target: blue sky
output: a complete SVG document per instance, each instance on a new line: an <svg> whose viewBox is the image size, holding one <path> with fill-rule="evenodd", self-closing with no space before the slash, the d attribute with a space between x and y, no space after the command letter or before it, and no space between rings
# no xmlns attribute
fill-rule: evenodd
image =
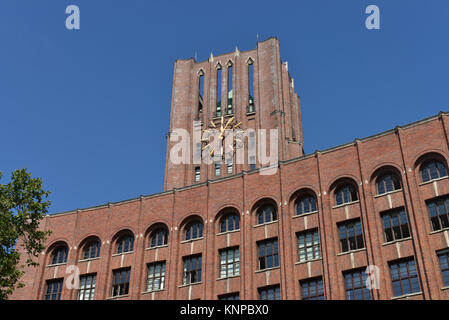
<svg viewBox="0 0 449 320"><path fill-rule="evenodd" d="M168 131L173 65L175 60L197 56L199 61L207 59L211 51L215 54L232 52L237 45L241 51L256 47L257 34L261 41L273 35L280 39L282 61L289 61L289 70L301 99L304 140L306 153L335 146L383 131L449 110L449 0L385 0L211 1L83 0L1 0L0 8L0 169L4 174L4 184L13 169L27 167L33 175L43 178L45 188L52 191L50 212L54 213L137 197L162 191L165 154L165 135ZM65 28L65 8L71 4L79 5L81 13L81 30L70 31ZM381 30L365 29L365 8L371 4L379 5L381 13Z"/></svg>

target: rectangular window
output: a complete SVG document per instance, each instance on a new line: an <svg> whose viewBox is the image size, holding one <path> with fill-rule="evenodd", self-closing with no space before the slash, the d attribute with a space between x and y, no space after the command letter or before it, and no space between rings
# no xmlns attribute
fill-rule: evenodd
<svg viewBox="0 0 449 320"><path fill-rule="evenodd" d="M430 218L433 232L442 229L449 228L449 215L448 217L449 209L449 197L445 197L427 202L427 206Z"/></svg>
<svg viewBox="0 0 449 320"><path fill-rule="evenodd" d="M61 295L63 284L63 279L55 279L53 280L47 280L46 283L46 292L44 298L46 300L59 300L61 299Z"/></svg>
<svg viewBox="0 0 449 320"><path fill-rule="evenodd" d="M401 239L407 238L410 236L406 214L404 208L399 209L390 211L382 214L381 213L384 227L384 233L386 242L389 242Z"/></svg>
<svg viewBox="0 0 449 320"><path fill-rule="evenodd" d="M271 286L260 288L258 289L259 293L259 296L260 300L279 300L281 299L280 292L280 286L278 285L274 285L276 286Z"/></svg>
<svg viewBox="0 0 449 320"><path fill-rule="evenodd" d="M219 251L220 261L220 278L224 278L239 275L240 273L240 269L239 248L237 247L233 248L229 248L225 249Z"/></svg>
<svg viewBox="0 0 449 320"><path fill-rule="evenodd" d="M449 249L443 251L441 251L437 253L437 255L439 259L440 266L442 274L444 286L449 286Z"/></svg>
<svg viewBox="0 0 449 320"><path fill-rule="evenodd" d="M338 225L341 248L341 252L346 252L350 251L364 248L364 244L362 231L361 224L360 220L355 220L343 223Z"/></svg>
<svg viewBox="0 0 449 320"><path fill-rule="evenodd" d="M200 180L200 167L195 167L195 182L199 182Z"/></svg>
<svg viewBox="0 0 449 320"><path fill-rule="evenodd" d="M94 298L95 291L96 285L96 273L94 274L84 275L80 277L80 286L78 294L78 300L93 300Z"/></svg>
<svg viewBox="0 0 449 320"><path fill-rule="evenodd" d="M278 247L278 242L277 238L265 240L257 243L258 248L259 266L259 270L271 268L279 266Z"/></svg>
<svg viewBox="0 0 449 320"><path fill-rule="evenodd" d="M153 291L162 290L164 289L165 277L165 269L166 265L165 260L164 262L160 262L150 263L147 266L147 291Z"/></svg>
<svg viewBox="0 0 449 320"><path fill-rule="evenodd" d="M215 174L216 176L220 176L221 174L221 164L219 163L215 163Z"/></svg>
<svg viewBox="0 0 449 320"><path fill-rule="evenodd" d="M129 268L124 268L116 270L113 271L113 278L112 293L112 297L127 295L129 291L130 275L131 268L127 267Z"/></svg>
<svg viewBox="0 0 449 320"><path fill-rule="evenodd" d="M232 293L224 295L218 296L218 300L240 300L239 294L238 292L236 293Z"/></svg>
<svg viewBox="0 0 449 320"><path fill-rule="evenodd" d="M184 285L191 284L199 282L201 282L202 264L202 258L201 253L200 255L196 255L185 257L183 259L184 266L183 273L183 283Z"/></svg>
<svg viewBox="0 0 449 320"><path fill-rule="evenodd" d="M232 160L230 161L228 161L227 164L227 172L228 174L232 174L233 170L233 164Z"/></svg>
<svg viewBox="0 0 449 320"><path fill-rule="evenodd" d="M413 293L420 292L420 288L419 279L417 273L415 262L413 258L408 259L390 263L390 269L392 280L393 291L395 296L400 296Z"/></svg>
<svg viewBox="0 0 449 320"><path fill-rule="evenodd" d="M318 278L314 279L310 279L302 281L300 283L302 295L302 300L325 300L324 293L323 282L322 278Z"/></svg>
<svg viewBox="0 0 449 320"><path fill-rule="evenodd" d="M320 250L320 243L319 239L318 230L302 232L297 234L298 244L298 252L299 262L303 262L320 258L321 257Z"/></svg>
<svg viewBox="0 0 449 320"><path fill-rule="evenodd" d="M371 295L371 291L366 287L367 273L363 270L356 270L358 271L353 271L345 273L344 274L345 281L346 297L347 300L370 300L372 299Z"/></svg>

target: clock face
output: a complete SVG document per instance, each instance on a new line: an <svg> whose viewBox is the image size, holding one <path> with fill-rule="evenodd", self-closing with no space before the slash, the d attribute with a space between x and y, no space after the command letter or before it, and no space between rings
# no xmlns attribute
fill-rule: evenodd
<svg viewBox="0 0 449 320"><path fill-rule="evenodd" d="M206 156L213 157L215 161L232 159L235 150L241 148L243 145L243 139L242 135L244 132L240 127L242 123L236 121L234 116L226 120L222 115L220 122L216 124L212 121L208 124L207 124L203 130L202 139L203 146L202 151L206 153ZM211 136L213 137L213 141L211 141Z"/></svg>

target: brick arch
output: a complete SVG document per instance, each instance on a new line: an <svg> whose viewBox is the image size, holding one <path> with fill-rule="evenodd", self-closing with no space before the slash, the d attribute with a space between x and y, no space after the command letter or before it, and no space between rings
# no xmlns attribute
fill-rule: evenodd
<svg viewBox="0 0 449 320"><path fill-rule="evenodd" d="M317 199L318 202L318 196L320 192L314 187L310 185L305 185L297 188L296 188L290 192L289 196L288 194L289 204L290 204L296 201L297 197L307 193L314 195Z"/></svg>
<svg viewBox="0 0 449 320"><path fill-rule="evenodd" d="M219 221L222 217L230 212L233 212L237 214L238 215L240 215L240 212L235 206L231 205L227 205L218 210L217 214L215 215L214 220L215 222Z"/></svg>
<svg viewBox="0 0 449 320"><path fill-rule="evenodd" d="M128 225L126 225L119 227L115 228L112 232L109 233L109 236L111 243L115 241L118 234L123 231L127 230L131 232L136 238L136 236L138 233L134 230L134 228ZM107 240L109 240L108 238Z"/></svg>
<svg viewBox="0 0 449 320"><path fill-rule="evenodd" d="M394 173L398 174L401 178L405 169L403 168L399 165L395 163L391 162L384 162L379 164L371 171L370 176L370 184L375 183L376 179L381 175L389 171L396 172Z"/></svg>
<svg viewBox="0 0 449 320"><path fill-rule="evenodd" d="M69 248L70 248L68 239L64 238L58 238L54 240L47 246L46 250L46 254L47 253L54 249L56 245L60 245L58 244L63 243Z"/></svg>
<svg viewBox="0 0 449 320"><path fill-rule="evenodd" d="M133 236L136 237L135 233L129 228L121 228L117 231L116 231L111 239L111 243L117 241L117 239L124 235L128 233Z"/></svg>
<svg viewBox="0 0 449 320"><path fill-rule="evenodd" d="M178 241L180 241L184 240L185 236L185 229L189 224L195 222L193 221L198 221L202 223L203 225L203 238L205 234L205 224L204 220L200 215L196 214L189 214L185 216L184 216L181 222L178 226Z"/></svg>
<svg viewBox="0 0 449 320"><path fill-rule="evenodd" d="M250 207L249 205L250 209L251 207L250 212L253 216L254 214L254 210L257 205L262 201L273 201L277 209L278 209L278 204L280 201L280 199L278 199L274 196L270 195L264 195L260 197L259 197L251 202Z"/></svg>
<svg viewBox="0 0 449 320"><path fill-rule="evenodd" d="M279 207L276 201L271 197L263 197L255 202L252 206L251 209L251 216L252 224L257 224L257 217L259 209L260 209L266 205L273 205L273 206L275 210L276 218L275 220L279 220Z"/></svg>
<svg viewBox="0 0 449 320"><path fill-rule="evenodd" d="M98 235L94 234L90 234L88 235L83 237L81 241L78 242L77 252L76 256L78 261L80 259L82 254L83 254L84 248L86 245L92 241L96 240L100 242L100 247L102 246L102 242L100 237Z"/></svg>
<svg viewBox="0 0 449 320"><path fill-rule="evenodd" d="M187 224L188 224L192 221L196 220L196 219L200 220L204 225L204 219L198 214L188 214L184 216L178 226L178 230L183 230Z"/></svg>
<svg viewBox="0 0 449 320"><path fill-rule="evenodd" d="M112 238L111 239L109 251L110 255L112 252L112 254L116 252L117 242L121 237L127 234L132 235L130 236L134 237L134 251L136 245L135 241L137 238L136 234L129 228L121 228L119 231L115 232Z"/></svg>
<svg viewBox="0 0 449 320"><path fill-rule="evenodd" d="M330 195L335 189L335 187L345 180L350 181L356 185L358 189L359 184L358 180L361 178L357 177L356 177L352 175L346 174L335 177L327 186L326 189Z"/></svg>
<svg viewBox="0 0 449 320"><path fill-rule="evenodd" d="M157 229L161 228L161 227L166 229L169 233L170 229L168 225L165 221L156 221L152 223L151 224L151 225L147 227L147 228L144 234L144 237L148 237L151 233L152 232Z"/></svg>
<svg viewBox="0 0 449 320"><path fill-rule="evenodd" d="M232 206L226 206L218 211L214 218L214 226L215 230L219 230L221 229L220 226L223 218L231 214L235 214L239 219L239 221L241 220L241 216L239 211L236 207Z"/></svg>
<svg viewBox="0 0 449 320"><path fill-rule="evenodd" d="M289 198L289 207L291 212L289 213L293 216L296 215L296 211L297 203L300 198L304 196L311 196L315 198L316 202L317 209L318 211L318 204L319 200L318 197L318 193L314 189L307 186L308 187L302 187L293 192L292 193Z"/></svg>
<svg viewBox="0 0 449 320"><path fill-rule="evenodd" d="M102 241L100 236L96 233L84 233L81 237L80 236L76 242L77 244L77 248L80 248L88 238L92 238L96 237L97 238L101 241Z"/></svg>
<svg viewBox="0 0 449 320"><path fill-rule="evenodd" d="M372 194L376 195L377 193L378 195L378 188L377 186L379 178L383 177L385 175L390 174L395 176L399 181L400 185L400 189L396 189L399 190L404 187L404 181L402 178L403 175L401 170L404 170L395 164L387 163L377 167L372 173L370 177L370 182L369 186L371 189Z"/></svg>
<svg viewBox="0 0 449 320"><path fill-rule="evenodd" d="M343 176L333 181L335 182L333 182L330 186L329 191L329 198L331 202L331 204L336 205L336 191L341 187L348 184L353 186L354 187L357 194L357 197L359 201L360 199L360 191L359 184L356 179L355 179L351 176Z"/></svg>
<svg viewBox="0 0 449 320"><path fill-rule="evenodd" d="M66 239L58 239L54 241L49 245L46 251L44 260L46 265L50 264L50 260L52 259L53 254L55 250L63 246L65 246L66 247L68 251L67 255L68 255L70 251L70 247L67 242Z"/></svg>
<svg viewBox="0 0 449 320"><path fill-rule="evenodd" d="M167 243L168 245L168 240L170 236L170 229L166 223L161 221L157 221L157 222L152 223L146 230L144 234L144 238L145 246L148 246L149 242L151 242L151 236L154 231L162 229L166 229L165 230L167 234Z"/></svg>
<svg viewBox="0 0 449 320"><path fill-rule="evenodd" d="M446 172L448 172L448 164L447 159L445 155L442 151L438 150L439 151L431 151L422 153L419 157L416 158L413 165L413 172L415 179L418 184L422 182L423 182L422 175L422 169L424 165L433 160L436 161L441 162L446 169Z"/></svg>
<svg viewBox="0 0 449 320"><path fill-rule="evenodd" d="M448 165L447 162L447 156L443 151L439 150L426 150L428 151L423 152L414 158L413 163L413 168L416 172L417 168L419 171L422 165L422 164L432 159L438 160L442 162L446 167L446 169Z"/></svg>

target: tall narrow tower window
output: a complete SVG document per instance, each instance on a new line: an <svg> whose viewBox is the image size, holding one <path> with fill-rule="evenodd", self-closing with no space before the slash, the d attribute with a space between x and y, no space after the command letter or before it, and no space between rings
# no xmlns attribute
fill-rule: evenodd
<svg viewBox="0 0 449 320"><path fill-rule="evenodd" d="M232 82L233 76L233 67L231 61L228 65L228 94L227 101L228 99L227 106L227 114L232 114L233 112L233 80Z"/></svg>
<svg viewBox="0 0 449 320"><path fill-rule="evenodd" d="M203 97L204 99L204 74L201 72L199 75L199 97L198 110L198 114L202 113L204 102Z"/></svg>
<svg viewBox="0 0 449 320"><path fill-rule="evenodd" d="M250 113L255 112L254 101L254 77L253 62L250 60L248 64L248 106L247 113Z"/></svg>
<svg viewBox="0 0 449 320"><path fill-rule="evenodd" d="M218 65L217 70L217 81L216 100L216 112L215 116L219 117L220 115L221 117L221 94L222 90L221 89L222 73L222 69L220 65Z"/></svg>

